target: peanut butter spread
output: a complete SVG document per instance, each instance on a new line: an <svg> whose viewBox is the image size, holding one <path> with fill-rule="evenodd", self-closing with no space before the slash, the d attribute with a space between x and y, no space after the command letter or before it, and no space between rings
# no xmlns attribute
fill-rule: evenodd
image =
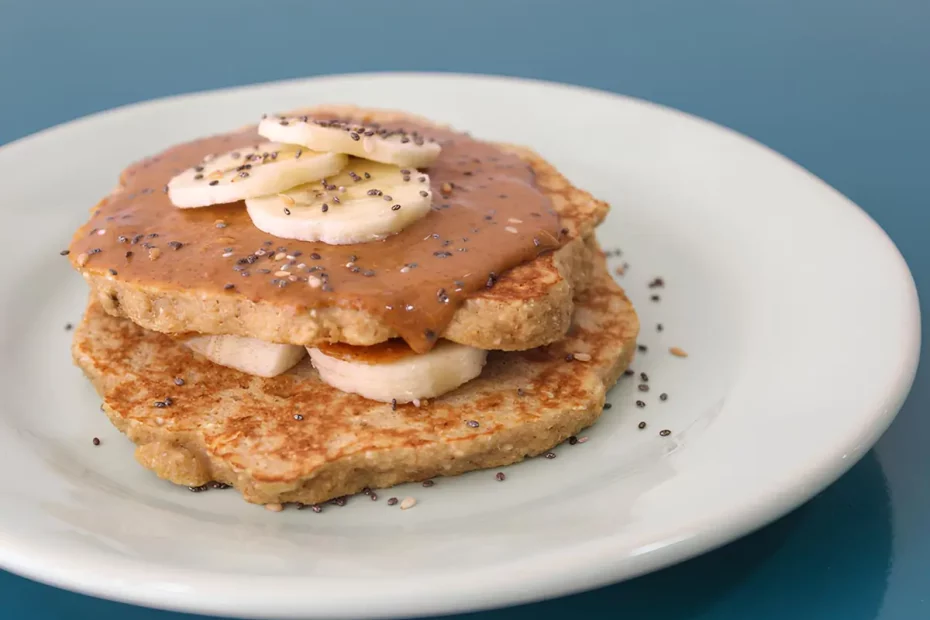
<svg viewBox="0 0 930 620"><path fill-rule="evenodd" d="M561 226L547 196L536 187L531 167L514 155L458 132L409 123L375 126L403 130L438 142L442 148L439 158L427 171L433 196L431 213L398 234L373 243L337 246L272 237L254 227L242 202L205 208L181 209L172 206L164 187L174 175L203 161L204 157L264 142L253 128L185 143L131 166L121 176L122 190L102 200L94 209L90 221L77 231L70 245L70 260L77 269L134 283L200 291L205 297L232 295L287 304L300 313L331 305L361 309L383 318L417 353L430 350L460 304L478 289L493 286L498 274L563 244ZM404 177L414 184L428 181L413 169Z"/></svg>

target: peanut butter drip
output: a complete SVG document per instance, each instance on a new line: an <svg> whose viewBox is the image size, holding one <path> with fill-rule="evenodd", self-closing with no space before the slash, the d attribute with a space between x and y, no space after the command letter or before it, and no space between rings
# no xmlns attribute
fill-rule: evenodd
<svg viewBox="0 0 930 620"><path fill-rule="evenodd" d="M70 247L70 260L84 270L141 285L198 290L209 296L234 295L291 306L295 313L333 305L364 310L388 323L416 352L427 352L443 332L458 307L473 293L496 282L498 274L560 246L560 224L547 196L536 187L531 167L517 157L489 144L452 131L408 123L383 127L417 133L442 145L441 157L427 170L433 194L431 213L398 234L374 243L337 246L272 237L253 226L243 203L183 210L172 206L164 187L173 176L213 155L263 142L253 128L183 144L131 166L121 175L123 190L103 200L94 208L90 221L75 234ZM415 169L409 171L409 184L425 183Z"/></svg>

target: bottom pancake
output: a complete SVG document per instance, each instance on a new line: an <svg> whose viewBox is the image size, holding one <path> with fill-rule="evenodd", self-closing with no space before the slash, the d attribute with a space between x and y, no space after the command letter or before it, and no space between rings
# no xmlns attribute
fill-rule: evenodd
<svg viewBox="0 0 930 620"><path fill-rule="evenodd" d="M257 377L214 364L163 334L148 331L127 320L110 316L96 303L91 303L75 335L71 353L104 399L103 408L114 425L137 444L136 459L161 477L180 485L199 486L213 480L235 486L249 503L316 503L364 490L510 464L546 451L595 422L601 413L606 393L633 359L639 326L634 309L599 257L590 286L577 302L572 327L565 339L546 347L520 352L491 352L481 376L443 396L417 406L383 404L337 390L321 382L307 359L283 375L272 378Z"/></svg>

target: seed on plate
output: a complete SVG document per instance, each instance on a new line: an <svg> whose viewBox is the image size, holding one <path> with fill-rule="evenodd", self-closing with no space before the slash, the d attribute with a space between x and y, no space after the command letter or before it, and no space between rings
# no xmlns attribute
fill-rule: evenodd
<svg viewBox="0 0 930 620"><path fill-rule="evenodd" d="M638 428L641 430L646 428L647 424L645 421L641 421L640 423L639 421Z"/></svg>
<svg viewBox="0 0 930 620"><path fill-rule="evenodd" d="M638 390L642 392L648 392L649 390L649 385L645 384L639 384L638 386Z"/></svg>
<svg viewBox="0 0 930 620"><path fill-rule="evenodd" d="M575 436L570 436L568 440L569 445L576 445L578 442L578 438Z"/></svg>
<svg viewBox="0 0 930 620"><path fill-rule="evenodd" d="M667 429L664 429L660 431L659 435L663 437L669 436L671 433L671 431Z"/></svg>
<svg viewBox="0 0 930 620"><path fill-rule="evenodd" d="M398 499L396 497L392 497L387 500L387 505L392 506L397 504L398 503Z"/></svg>
<svg viewBox="0 0 930 620"><path fill-rule="evenodd" d="M282 504L278 503L270 503L263 505L265 509L272 512L281 512L284 508Z"/></svg>
<svg viewBox="0 0 930 620"><path fill-rule="evenodd" d="M499 481L503 481L506 479L506 475L502 472L498 472L496 473L495 478Z"/></svg>
<svg viewBox="0 0 930 620"><path fill-rule="evenodd" d="M101 443L100 439L96 437L94 437L92 441L93 445L95 446L99 446Z"/></svg>
<svg viewBox="0 0 930 620"><path fill-rule="evenodd" d="M550 452L545 453L545 455L544 455L546 459L553 459L557 457L556 453L550 451Z"/></svg>
<svg viewBox="0 0 930 620"><path fill-rule="evenodd" d="M669 352L673 355L677 357L688 357L688 353L679 347L670 347Z"/></svg>
<svg viewBox="0 0 930 620"><path fill-rule="evenodd" d="M637 400L635 403L638 408L643 408L647 405L646 404L645 402L641 400Z"/></svg>
<svg viewBox="0 0 930 620"><path fill-rule="evenodd" d="M434 486L435 482L432 480L424 480L422 484L423 487L428 488Z"/></svg>
<svg viewBox="0 0 930 620"><path fill-rule="evenodd" d="M662 393L659 398L660 398L661 401L666 401L668 398L668 394L666 393Z"/></svg>
<svg viewBox="0 0 930 620"><path fill-rule="evenodd" d="M416 498L410 497L406 497L400 504L400 509L405 510L409 509L415 506L417 502Z"/></svg>

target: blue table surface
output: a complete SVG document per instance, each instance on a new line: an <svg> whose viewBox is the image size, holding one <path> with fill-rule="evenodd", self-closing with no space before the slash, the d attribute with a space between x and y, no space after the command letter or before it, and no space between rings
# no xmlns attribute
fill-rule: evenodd
<svg viewBox="0 0 930 620"><path fill-rule="evenodd" d="M742 131L794 159L861 205L888 231L908 261L922 296L930 289L930 212L927 203L930 192L930 2L926 0L789 0L762 2L731 0L622 2L505 0L385 2L302 2L71 0L0 0L0 145L69 119L123 104L178 93L285 78L374 70L429 70L504 74L568 82L636 96L676 107ZM629 582L557 600L475 615L481 620L555 617L570 614L651 619L930 619L930 433L930 384L924 363L903 412L874 449L842 479L800 509L747 538L689 562ZM187 616L103 601L47 587L0 571L0 616L7 618L120 618L130 620L179 620Z"/></svg>

